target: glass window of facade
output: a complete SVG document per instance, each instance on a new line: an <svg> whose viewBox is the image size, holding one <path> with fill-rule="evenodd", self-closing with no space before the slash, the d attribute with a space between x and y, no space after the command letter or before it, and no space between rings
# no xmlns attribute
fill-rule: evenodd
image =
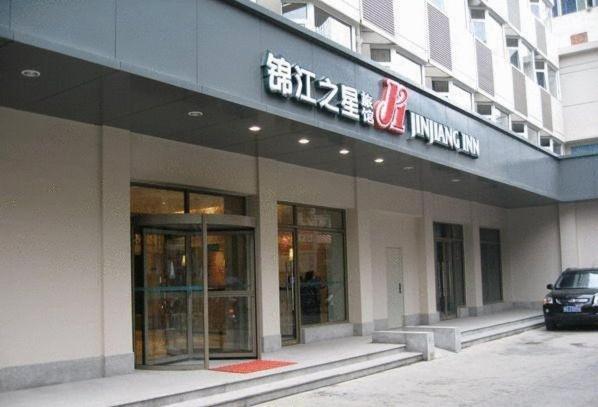
<svg viewBox="0 0 598 407"><path fill-rule="evenodd" d="M472 94L454 83L451 83L450 87L449 98L457 105L470 111L472 107Z"/></svg>
<svg viewBox="0 0 598 407"><path fill-rule="evenodd" d="M333 41L350 49L353 49L353 39L351 26L343 22L317 7L314 7L314 13L315 21L314 23L315 31Z"/></svg>
<svg viewBox="0 0 598 407"><path fill-rule="evenodd" d="M596 144L590 144L571 146L571 155L575 156L590 155L598 154L598 143L594 143Z"/></svg>
<svg viewBox="0 0 598 407"><path fill-rule="evenodd" d="M487 42L485 13L485 10L481 9L470 9L471 19L471 24L472 32L476 38L485 43Z"/></svg>
<svg viewBox="0 0 598 407"><path fill-rule="evenodd" d="M443 0L429 0L429 4L430 3L434 5L439 9L444 11L445 9L445 1Z"/></svg>
<svg viewBox="0 0 598 407"><path fill-rule="evenodd" d="M404 56L397 52L394 53L393 59L392 68L414 82L420 84L422 83L422 72L421 65Z"/></svg>
<svg viewBox="0 0 598 407"><path fill-rule="evenodd" d="M293 337L293 319L300 317L300 324L305 325L346 321L346 276L345 253L345 232L344 211L334 209L310 207L300 205L278 204L279 237L279 282L281 289L281 325L284 329L283 336ZM295 307L300 310L299 315L294 314Z"/></svg>
<svg viewBox="0 0 598 407"><path fill-rule="evenodd" d="M131 215L162 214L181 214L185 213L200 214L228 214L245 215L245 198L240 196L220 195L196 192L183 189L166 188L154 186L138 185L131 185L130 194Z"/></svg>
<svg viewBox="0 0 598 407"><path fill-rule="evenodd" d="M508 51L510 63L517 68L521 69L519 50L519 39L511 37L506 37L506 43Z"/></svg>
<svg viewBox="0 0 598 407"><path fill-rule="evenodd" d="M377 62L386 63L390 63L391 61L391 50L387 48L386 49L372 48L370 50L370 55L372 60Z"/></svg>
<svg viewBox="0 0 598 407"><path fill-rule="evenodd" d="M283 16L300 25L305 26L307 25L308 17L308 11L307 4L303 3L283 2L282 7L282 12Z"/></svg>

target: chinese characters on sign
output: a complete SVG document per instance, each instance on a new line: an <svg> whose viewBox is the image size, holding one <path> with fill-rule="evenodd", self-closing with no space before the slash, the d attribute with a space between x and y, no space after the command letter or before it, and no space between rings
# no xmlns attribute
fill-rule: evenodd
<svg viewBox="0 0 598 407"><path fill-rule="evenodd" d="M334 83L327 77L316 78L316 74L296 64L292 64L283 57L275 55L268 51L265 56L262 67L267 89L270 93L279 94L286 98L291 98L301 103L313 106L335 115L370 126L374 125L375 118L373 97L368 93L347 85ZM313 94L313 90L319 91L319 98Z"/></svg>
<svg viewBox="0 0 598 407"><path fill-rule="evenodd" d="M269 93L277 94L285 98L290 98L300 103L316 107L321 110L337 116L398 135L405 133L407 112L410 116L410 139L421 139L429 145L438 145L458 152L472 158L478 158L480 150L480 144L478 139L407 110L408 90L397 82L386 78L381 81L381 91L379 100L375 100L369 93L344 84L335 83L325 76L317 78L316 73L288 61L283 57L267 51L262 64L262 69L266 88Z"/></svg>

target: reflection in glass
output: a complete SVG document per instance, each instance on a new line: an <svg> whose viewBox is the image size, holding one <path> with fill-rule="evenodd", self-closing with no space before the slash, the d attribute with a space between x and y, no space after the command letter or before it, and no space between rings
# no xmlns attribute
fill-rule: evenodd
<svg viewBox="0 0 598 407"><path fill-rule="evenodd" d="M184 213L184 192L172 190L137 186L131 186L130 193L131 215L150 214L180 214Z"/></svg>
<svg viewBox="0 0 598 407"><path fill-rule="evenodd" d="M351 26L339 20L317 7L314 7L315 19L315 31L333 41L350 49L353 49Z"/></svg>
<svg viewBox="0 0 598 407"><path fill-rule="evenodd" d="M253 342L248 301L248 297L217 297L213 298L209 298L209 311L210 315L209 326L210 331L209 335L210 351L220 353L249 352L253 350Z"/></svg>
<svg viewBox="0 0 598 407"><path fill-rule="evenodd" d="M145 293L148 297L147 301L148 307L147 319L148 327L147 326L148 337L146 357L147 362L150 363L162 359L166 359L170 357L183 356L188 353L187 330L187 306L186 293L162 291L163 292L151 292Z"/></svg>
<svg viewBox="0 0 598 407"><path fill-rule="evenodd" d="M277 209L278 223L281 224L286 225L290 225L294 223L293 212L293 208L291 205L279 204L277 205Z"/></svg>
<svg viewBox="0 0 598 407"><path fill-rule="evenodd" d="M343 239L342 234L338 233L307 231L299 231L298 236L298 268L300 283L300 298L303 324L312 324L328 322L341 321L345 319L345 282L343 250Z"/></svg>
<svg viewBox="0 0 598 407"><path fill-rule="evenodd" d="M300 226L307 226L340 229L343 227L343 218L342 211L322 208L307 207L297 206L297 224Z"/></svg>
<svg viewBox="0 0 598 407"><path fill-rule="evenodd" d="M196 214L230 214L245 215L245 200L243 197L231 196L216 195L193 193L189 193L189 213Z"/></svg>
<svg viewBox="0 0 598 407"><path fill-rule="evenodd" d="M186 262L185 237L181 236L162 234L149 234L144 236L145 260L146 287L153 287L176 286L186 285Z"/></svg>
<svg viewBox="0 0 598 407"><path fill-rule="evenodd" d="M279 284L280 317L281 323L281 335L283 341L293 341L297 340L296 319L296 303L295 280L296 280L294 266L294 240L292 232L279 232L278 236Z"/></svg>
<svg viewBox="0 0 598 407"><path fill-rule="evenodd" d="M248 287L248 263L247 265L248 246L247 235L241 234L221 234L213 233L208 236L208 282L210 291L237 290L246 290Z"/></svg>

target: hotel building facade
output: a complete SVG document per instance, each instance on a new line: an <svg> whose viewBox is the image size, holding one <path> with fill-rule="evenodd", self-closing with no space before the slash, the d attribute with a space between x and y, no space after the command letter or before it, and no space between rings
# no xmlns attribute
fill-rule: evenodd
<svg viewBox="0 0 598 407"><path fill-rule="evenodd" d="M543 17L552 5L541 1L419 2L324 1L305 4L232 0L35 2L0 0L0 191L0 391L127 373L136 368L168 368L220 358L253 358L285 346L488 313L516 307L539 307L549 284L565 267L597 265L598 193L598 156L566 157L556 146L563 141L557 61ZM493 26L501 27L501 49L491 43L496 40ZM459 2L462 15L453 10L444 6ZM543 137L551 140L550 150L540 144ZM545 75L537 74L542 61Z"/></svg>

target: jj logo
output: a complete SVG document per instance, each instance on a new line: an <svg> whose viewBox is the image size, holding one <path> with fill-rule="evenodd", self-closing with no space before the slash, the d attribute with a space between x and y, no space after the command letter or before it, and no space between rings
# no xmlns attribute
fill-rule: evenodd
<svg viewBox="0 0 598 407"><path fill-rule="evenodd" d="M381 130L385 130L392 133L401 134L405 133L405 123L408 95L407 89L402 85L390 79L382 79L382 86L381 99L374 103L374 117L375 127Z"/></svg>

